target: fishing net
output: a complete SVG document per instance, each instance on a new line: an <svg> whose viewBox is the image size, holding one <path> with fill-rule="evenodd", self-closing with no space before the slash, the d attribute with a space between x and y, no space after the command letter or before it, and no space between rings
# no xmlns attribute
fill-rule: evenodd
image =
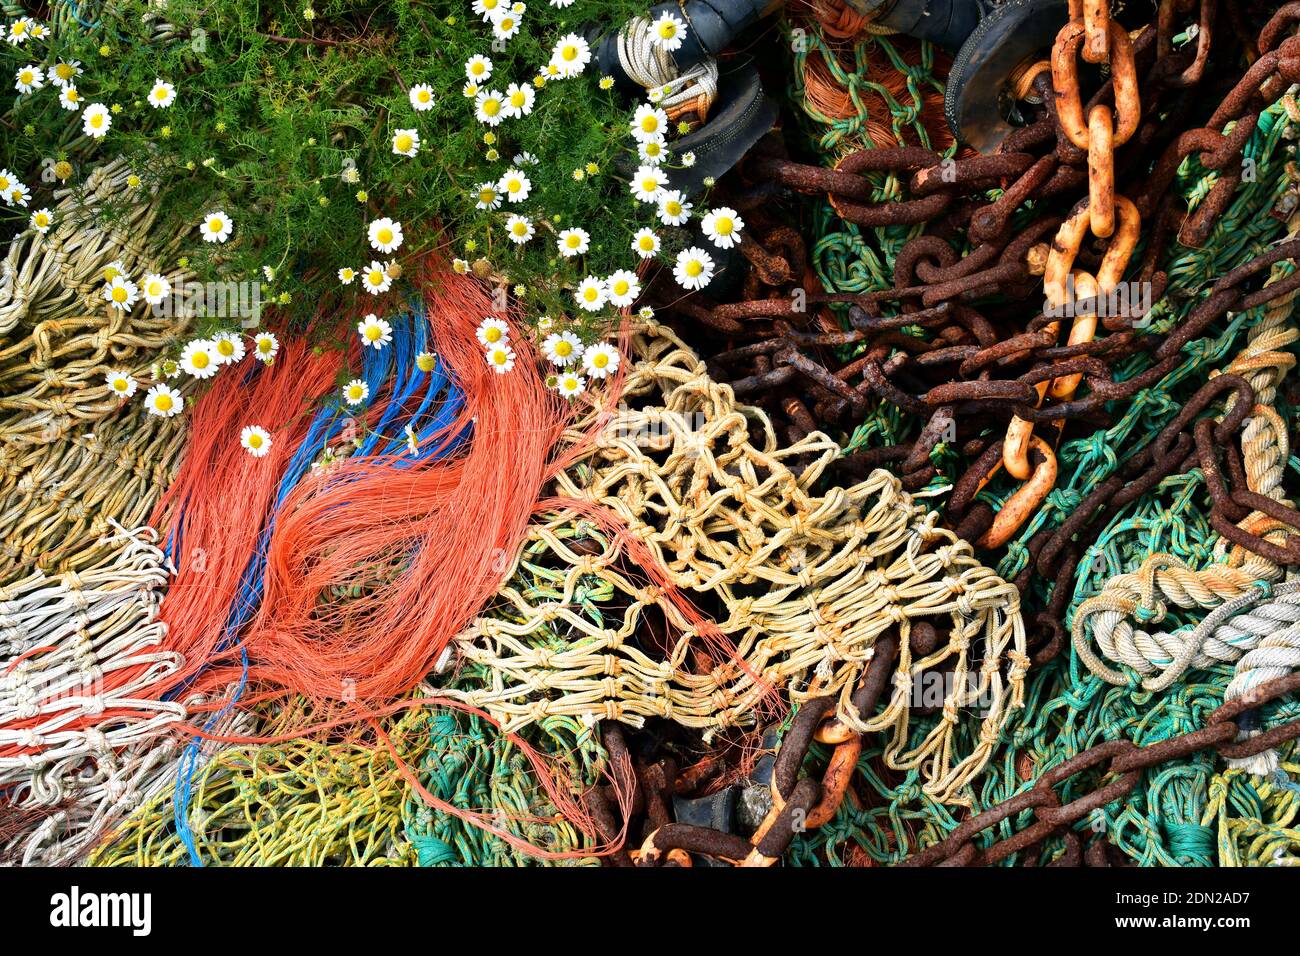
<svg viewBox="0 0 1300 956"><path fill-rule="evenodd" d="M458 648L467 659L491 667L491 688L464 696L514 729L553 714L640 724L651 715L708 731L752 722L774 688L785 688L793 702L835 693L840 718L857 730L893 730L886 760L897 768L923 767L927 791L952 802L984 763L1000 729L1019 705L1028 664L1016 590L974 559L970 546L936 524L936 517L881 470L855 486L816 493L817 481L839 449L822 434L782 448L763 412L736 404L729 387L713 383L700 360L669 331L651 322L631 336L632 367L624 384L621 409L608 417L594 448L556 480L556 497L574 504L533 524L522 560L551 570L551 594L503 589L494 608L463 635ZM879 636L897 627L904 646L892 698L882 715L863 723L849 701ZM939 668L951 669L942 718L923 740L907 747L912 682ZM929 619L950 635L945 645L914 661L905 640L913 623ZM602 512L617 516L618 532L576 545L560 529ZM974 745L957 755L952 744L961 709L978 701L987 705ZM717 623L691 616L634 568L663 567L667 584L683 592Z"/></svg>

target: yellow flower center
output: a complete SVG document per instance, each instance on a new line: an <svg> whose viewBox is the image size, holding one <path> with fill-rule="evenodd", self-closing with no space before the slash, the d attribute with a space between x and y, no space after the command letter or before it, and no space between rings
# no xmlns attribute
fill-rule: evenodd
<svg viewBox="0 0 1300 956"><path fill-rule="evenodd" d="M481 203L488 204L492 203L495 199L495 191L490 189L484 189L479 192L479 200Z"/></svg>
<svg viewBox="0 0 1300 956"><path fill-rule="evenodd" d="M75 102L79 101L79 92L74 88L70 88L65 91L67 99L71 102Z"/></svg>
<svg viewBox="0 0 1300 956"><path fill-rule="evenodd" d="M650 177L643 179L642 187L643 191L651 193L657 190L659 185L657 179Z"/></svg>
<svg viewBox="0 0 1300 956"><path fill-rule="evenodd" d="M113 288L111 295L114 301L118 303L124 303L128 297L128 292L126 288L121 286Z"/></svg>
<svg viewBox="0 0 1300 956"><path fill-rule="evenodd" d="M223 227L222 219L215 217L209 219L208 224L209 231L215 233L219 233Z"/></svg>
<svg viewBox="0 0 1300 956"><path fill-rule="evenodd" d="M20 36L26 33L27 29L26 24L20 21L13 23L13 35Z"/></svg>
<svg viewBox="0 0 1300 956"><path fill-rule="evenodd" d="M471 73L475 76L481 76L485 71L485 66L481 63L474 63L471 67Z"/></svg>
<svg viewBox="0 0 1300 956"><path fill-rule="evenodd" d="M660 25L659 34L662 39L670 39L674 37L676 33L676 28L674 23L670 22L666 22Z"/></svg>
<svg viewBox="0 0 1300 956"><path fill-rule="evenodd" d="M562 50L561 55L564 60L568 61L572 61L576 59L578 55L578 48L574 45L570 44L565 46Z"/></svg>
<svg viewBox="0 0 1300 956"><path fill-rule="evenodd" d="M346 267L342 272L342 278L349 281L354 278L354 271Z"/></svg>
<svg viewBox="0 0 1300 956"><path fill-rule="evenodd" d="M512 229L515 235L521 236L526 234L526 224L518 221L512 225Z"/></svg>
<svg viewBox="0 0 1300 956"><path fill-rule="evenodd" d="M426 353L421 353L417 358L417 365L422 372L429 372L433 370L436 363L435 358L432 354Z"/></svg>
<svg viewBox="0 0 1300 956"><path fill-rule="evenodd" d="M501 32L507 32L513 28L514 22L513 18L505 17L499 21Z"/></svg>
<svg viewBox="0 0 1300 956"><path fill-rule="evenodd" d="M260 354L269 354L272 350L272 343L268 340L259 340L257 344L257 349Z"/></svg>
<svg viewBox="0 0 1300 956"><path fill-rule="evenodd" d="M113 381L113 388L118 391L126 391L128 387L127 383L123 378L118 378Z"/></svg>
<svg viewBox="0 0 1300 956"><path fill-rule="evenodd" d="M55 67L56 74L59 78L66 81L72 79L74 75L73 69L69 64L61 63Z"/></svg>
<svg viewBox="0 0 1300 956"><path fill-rule="evenodd" d="M235 351L234 344L231 340L225 339L218 340L216 348L218 353L225 357L233 356Z"/></svg>
<svg viewBox="0 0 1300 956"><path fill-rule="evenodd" d="M89 121L91 126L95 128L101 127L103 123L103 115L96 113L91 116Z"/></svg>
<svg viewBox="0 0 1300 956"><path fill-rule="evenodd" d="M665 204L665 209L669 215L676 217L680 215L682 211L682 205L676 201L670 201Z"/></svg>
<svg viewBox="0 0 1300 956"><path fill-rule="evenodd" d="M735 227L732 219L728 217L721 217L715 220L715 231L721 235L730 235Z"/></svg>
<svg viewBox="0 0 1300 956"><path fill-rule="evenodd" d="M651 133L657 131L658 125L658 119L653 115L648 115L641 121L641 127L644 132Z"/></svg>
<svg viewBox="0 0 1300 956"><path fill-rule="evenodd" d="M393 231L388 228L381 228L377 233L377 239L381 245L385 245L390 244L393 240Z"/></svg>
<svg viewBox="0 0 1300 956"><path fill-rule="evenodd" d="M355 386L349 386L348 393L349 398L358 399L361 399L362 390L360 386Z"/></svg>
<svg viewBox="0 0 1300 956"><path fill-rule="evenodd" d="M160 100L165 100L167 96L167 90L160 87L155 91L155 95L156 99Z"/></svg>
<svg viewBox="0 0 1300 956"><path fill-rule="evenodd" d="M561 339L555 346L554 350L557 356L566 357L572 353L572 345L568 341Z"/></svg>
<svg viewBox="0 0 1300 956"><path fill-rule="evenodd" d="M596 300L598 296L598 290L594 287L589 287L584 290L584 300L591 302Z"/></svg>
<svg viewBox="0 0 1300 956"><path fill-rule="evenodd" d="M377 286L381 285L385 276L384 272L380 270L371 270L368 274L368 280L370 284Z"/></svg>
<svg viewBox="0 0 1300 956"><path fill-rule="evenodd" d="M38 213L36 217L36 225L40 227L44 227L49 225L50 220L48 216L44 214Z"/></svg>
<svg viewBox="0 0 1300 956"><path fill-rule="evenodd" d="M657 156L660 151L660 147L657 141L650 141L645 144L645 151L647 156Z"/></svg>
<svg viewBox="0 0 1300 956"><path fill-rule="evenodd" d="M697 277L703 273L703 264L698 260L691 260L686 264L685 271L688 276Z"/></svg>
<svg viewBox="0 0 1300 956"><path fill-rule="evenodd" d="M485 337L487 341L493 343L497 342L501 339L502 335L501 331L495 327L489 327L485 332Z"/></svg>
<svg viewBox="0 0 1300 956"><path fill-rule="evenodd" d="M595 357L592 364L598 368L605 368L608 364L609 360L607 355L603 353L599 353Z"/></svg>
<svg viewBox="0 0 1300 956"><path fill-rule="evenodd" d="M616 295L626 295L630 288L630 284L625 280L620 279L615 283L613 288Z"/></svg>
<svg viewBox="0 0 1300 956"><path fill-rule="evenodd" d="M568 235L565 240L567 248L575 249L579 247L580 243L579 237L575 235Z"/></svg>
<svg viewBox="0 0 1300 956"><path fill-rule="evenodd" d="M496 116L499 112L500 108L500 104L499 100L493 97L485 100L483 104L483 112L488 116Z"/></svg>
<svg viewBox="0 0 1300 956"><path fill-rule="evenodd" d="M29 70L23 70L20 78L22 83L29 84L33 81L33 73Z"/></svg>
<svg viewBox="0 0 1300 956"><path fill-rule="evenodd" d="M639 239L639 248L645 251L652 251L654 247L654 239L649 236L644 236Z"/></svg>
<svg viewBox="0 0 1300 956"><path fill-rule="evenodd" d="M162 288L160 283L156 281L151 281L146 287L146 293L151 296L160 296L162 293ZM230 354L228 351L226 354Z"/></svg>
<svg viewBox="0 0 1300 956"><path fill-rule="evenodd" d="M413 138L408 134L403 134L396 135L395 144L399 152L409 152L413 146Z"/></svg>
<svg viewBox="0 0 1300 956"><path fill-rule="evenodd" d="M420 90L417 94L417 99L422 103L428 103L431 99L431 95L429 91L425 90Z"/></svg>
<svg viewBox="0 0 1300 956"><path fill-rule="evenodd" d="M510 100L512 106L519 108L525 104L526 96L521 91L517 91L511 95Z"/></svg>
<svg viewBox="0 0 1300 956"><path fill-rule="evenodd" d="M191 364L198 369L203 369L208 367L210 360L208 354L204 351L196 351L191 358Z"/></svg>
<svg viewBox="0 0 1300 956"><path fill-rule="evenodd" d="M263 443L263 439L261 435L257 433L251 433L248 439L248 443L251 448L256 449L261 447Z"/></svg>
<svg viewBox="0 0 1300 956"><path fill-rule="evenodd" d="M166 412L170 410L173 406L173 401L170 395L166 394L159 394L155 400L155 406L158 410Z"/></svg>
<svg viewBox="0 0 1300 956"><path fill-rule="evenodd" d="M376 325L371 325L366 328L365 333L365 337L372 342L379 340L382 336L382 331L380 327Z"/></svg>

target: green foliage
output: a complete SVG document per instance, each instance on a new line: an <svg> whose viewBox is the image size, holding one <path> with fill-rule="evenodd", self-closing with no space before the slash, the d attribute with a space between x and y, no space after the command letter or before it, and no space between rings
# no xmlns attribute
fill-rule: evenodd
<svg viewBox="0 0 1300 956"><path fill-rule="evenodd" d="M638 227L653 224L653 207L635 203L614 164L621 155L637 161L627 125L635 104L600 86L595 58L581 75L537 88L532 115L505 120L494 129L474 120L473 100L463 95L465 61L475 53L491 57L495 71L486 86L503 91L510 82L531 85L560 37L594 21L611 28L648 8L635 0L579 0L563 11L542 0L528 2L520 33L494 51L491 26L472 12L470 0L326 0L318 6L245 0L132 0L78 8L67 0L54 4L50 39L0 47L0 63L11 77L24 64L79 60L83 71L76 84L83 103L103 103L113 110L111 131L98 141L82 134L82 113L63 109L53 84L28 95L13 94L0 139L0 164L14 171L34 192L28 207L0 209L0 239L24 230L32 210L54 205L53 189L83 181L96 164L119 155L127 157L142 189L157 191L163 208L159 228L194 237L184 253L200 279L262 280L264 266L276 272L268 293L305 315L324 305L365 295L358 284L341 287L336 270L390 258L368 247L366 224L383 215L401 221L406 239L394 257L406 263L432 248L479 263L476 269L523 288L522 302L532 315L573 313L571 290L583 277L636 266L628 243ZM525 150L540 162L523 168L533 183L528 200L492 211L475 209L476 184L497 180ZM234 220L234 234L226 244L203 243L196 226L211 209L222 209ZM569 260L557 256L554 233L578 225L592 234L589 252ZM514 212L533 218L538 234L523 247L508 241L503 222ZM421 148L414 158L393 154L392 135L401 128L418 130ZM175 84L178 98L169 108L153 108L147 97L157 77ZM437 104L427 113L413 110L406 91L417 82L432 85ZM70 160L74 176L64 185L53 176L53 162ZM600 172L575 181L573 173L591 162Z"/></svg>

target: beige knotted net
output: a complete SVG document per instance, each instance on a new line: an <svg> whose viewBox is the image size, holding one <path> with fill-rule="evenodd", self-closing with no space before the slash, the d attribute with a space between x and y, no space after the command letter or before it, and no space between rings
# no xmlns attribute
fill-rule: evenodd
<svg viewBox="0 0 1300 956"><path fill-rule="evenodd" d="M129 312L110 308L102 296L105 267L117 260L136 282L147 271L162 272L171 265L184 236L160 235L153 228L158 208L147 193L128 185L129 167L120 159L95 168L81 186L56 191L55 226L44 236L30 229L12 242L0 267L0 524L6 531L0 546L0 584L39 571L89 568L107 555L101 543L110 533L109 518L131 527L142 524L176 468L185 441L184 418L161 419L145 414L140 392L126 405L106 386L106 373L119 369L143 380L160 352L177 342L192 321L181 314L158 316L142 297ZM188 277L172 269L173 283Z"/></svg>
<svg viewBox="0 0 1300 956"><path fill-rule="evenodd" d="M736 403L730 388L710 380L703 362L666 328L647 322L631 337L631 361L619 410L601 412L599 440L556 481L555 496L573 503L535 520L494 604L457 639L460 657L491 669L490 688L460 695L514 730L551 714L640 725L650 716L706 731L755 723L782 687L793 702L836 693L838 717L858 731L893 731L884 757L891 768L921 767L927 792L946 802L965 802L960 790L983 767L1012 709L1021 706L1028 660L1017 590L975 559L970 549L883 469L851 488L821 487L819 478L840 450L820 432L782 449L764 412ZM882 633L897 628L902 648L890 700L865 722L852 712L850 697ZM942 686L941 717L927 734L908 733L915 688L935 684ZM931 653L918 658L908 646L912 623L928 620L944 638ZM957 754L958 727L968 720L978 724L969 753ZM650 582L638 562L649 554L667 576ZM717 652L728 641L735 653Z"/></svg>

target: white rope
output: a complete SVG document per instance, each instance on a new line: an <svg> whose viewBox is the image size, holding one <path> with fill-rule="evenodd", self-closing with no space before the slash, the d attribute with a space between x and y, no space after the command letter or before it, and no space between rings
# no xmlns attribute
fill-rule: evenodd
<svg viewBox="0 0 1300 956"><path fill-rule="evenodd" d="M702 96L710 106L716 98L718 87L718 68L715 58L708 57L685 72L680 72L670 52L653 41L651 20L644 18L635 18L618 35L617 51L623 71L635 82L648 90L659 90L664 94L657 104L670 113L677 108L690 105Z"/></svg>

